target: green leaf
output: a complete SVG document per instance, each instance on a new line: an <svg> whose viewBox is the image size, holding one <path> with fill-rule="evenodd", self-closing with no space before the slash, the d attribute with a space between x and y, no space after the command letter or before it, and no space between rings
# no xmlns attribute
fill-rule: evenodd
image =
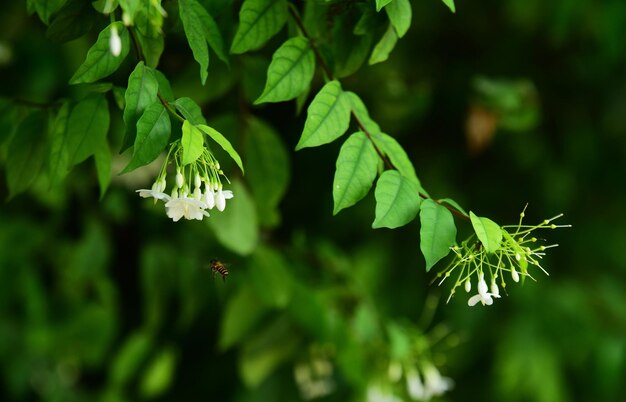
<svg viewBox="0 0 626 402"><path fill-rule="evenodd" d="M93 93L77 104L73 109L68 120L67 135L67 146L70 166L80 163L94 154L99 146L105 141L108 131L110 118L107 100L103 94Z"/></svg>
<svg viewBox="0 0 626 402"><path fill-rule="evenodd" d="M145 371L144 371L140 386L141 396L146 399L155 397L164 393L171 385L174 375L177 357L174 349L169 347L160 351L150 363Z"/></svg>
<svg viewBox="0 0 626 402"><path fill-rule="evenodd" d="M292 285L292 298L287 308L290 316L298 326L320 342L330 341L332 329L337 330L333 324L336 317L335 312L326 305L324 298L323 293L303 281L295 281Z"/></svg>
<svg viewBox="0 0 626 402"><path fill-rule="evenodd" d="M204 139L201 131L188 120L185 120L182 126L182 135L181 142L183 150L182 153L182 162L183 166L187 165L196 161L204 151Z"/></svg>
<svg viewBox="0 0 626 402"><path fill-rule="evenodd" d="M218 343L220 351L224 351L241 342L261 320L267 311L251 285L245 284L239 287L236 293L229 298L223 312Z"/></svg>
<svg viewBox="0 0 626 402"><path fill-rule="evenodd" d="M402 176L412 181L417 185L421 192L426 193L423 189L415 171L414 166L402 146L392 137L387 134L380 132L372 134L373 140L382 153L388 157L392 164Z"/></svg>
<svg viewBox="0 0 626 402"><path fill-rule="evenodd" d="M148 164L155 160L165 148L168 144L171 131L171 124L167 109L158 100L148 107L140 118L137 123L137 134L133 149L133 155L131 160L122 173L126 173Z"/></svg>
<svg viewBox="0 0 626 402"><path fill-rule="evenodd" d="M383 227L392 228L403 226L412 221L418 214L421 199L419 195L419 186L413 181L404 177L397 170L387 170L382 174L378 180L375 191L376 205L375 219L372 225L373 228L379 228Z"/></svg>
<svg viewBox="0 0 626 402"><path fill-rule="evenodd" d="M267 79L263 94L253 103L276 102L287 101L295 98L306 90L312 80L315 69L315 57L308 40L303 37L295 37L288 40L276 50L272 57L272 61L267 72Z"/></svg>
<svg viewBox="0 0 626 402"><path fill-rule="evenodd" d="M66 176L70 166L67 130L69 117L71 109L69 102L65 102L59 110L53 125L51 138L50 153L48 157L48 173L51 185L54 186Z"/></svg>
<svg viewBox="0 0 626 402"><path fill-rule="evenodd" d="M380 12L379 11L388 4L392 2L394 0L376 0L376 11Z"/></svg>
<svg viewBox="0 0 626 402"><path fill-rule="evenodd" d="M105 14L109 14L115 10L118 6L119 4L117 0L97 0L92 2L92 4L93 8L97 10L99 12Z"/></svg>
<svg viewBox="0 0 626 402"><path fill-rule="evenodd" d="M241 84L246 98L250 103L257 99L264 89L267 72L270 62L269 58L263 57L259 55L249 55L240 59L242 69Z"/></svg>
<svg viewBox="0 0 626 402"><path fill-rule="evenodd" d="M239 54L256 49L262 46L283 27L287 20L288 15L287 6L287 1L283 0L245 0L243 3L239 13L239 26L235 34L230 51L234 54Z"/></svg>
<svg viewBox="0 0 626 402"><path fill-rule="evenodd" d="M202 124L206 124L206 121L203 115L200 107L195 101L187 97L183 97L176 100L173 104L176 108L182 115L194 125Z"/></svg>
<svg viewBox="0 0 626 402"><path fill-rule="evenodd" d="M358 132L351 135L344 143L341 148L336 164L336 170L333 183L334 215L343 209L353 205L364 197L370 189L376 176L379 159L372 144L363 132Z"/></svg>
<svg viewBox="0 0 626 402"><path fill-rule="evenodd" d="M455 5L454 0L442 0L445 5L454 13L455 13L456 9L455 10Z"/></svg>
<svg viewBox="0 0 626 402"><path fill-rule="evenodd" d="M358 95L352 92L347 91L349 92L345 92L350 100L353 116L360 124L364 126L367 131L371 134L381 132L380 128L376 122L370 118L368 111L365 105Z"/></svg>
<svg viewBox="0 0 626 402"><path fill-rule="evenodd" d="M125 338L124 342L114 357L112 362L109 366L109 377L112 383L118 386L122 386L128 383L137 373L153 347L152 340L149 334L145 332L135 332Z"/></svg>
<svg viewBox="0 0 626 402"><path fill-rule="evenodd" d="M311 85L307 86L306 90L301 93L296 99L296 116L299 116L310 95L311 89Z"/></svg>
<svg viewBox="0 0 626 402"><path fill-rule="evenodd" d="M217 239L223 246L240 255L248 255L252 253L256 247L259 237L258 219L253 201L245 188L238 180L234 180L232 184L233 199L228 201L224 212L214 212L207 221L211 228L212 228Z"/></svg>
<svg viewBox="0 0 626 402"><path fill-rule="evenodd" d="M125 94L125 106L123 115L126 131L122 151L131 146L135 141L137 130L137 122L146 108L157 100L157 95L159 87L159 83L153 69L146 66L143 62L139 62L129 77L128 84Z"/></svg>
<svg viewBox="0 0 626 402"><path fill-rule="evenodd" d="M9 138L11 138L17 124L17 108L13 101L7 98L0 97L0 146Z"/></svg>
<svg viewBox="0 0 626 402"><path fill-rule="evenodd" d="M357 307L353 317L350 323L353 335L359 342L364 344L372 342L378 338L381 331L380 322L376 312L370 303L361 302Z"/></svg>
<svg viewBox="0 0 626 402"><path fill-rule="evenodd" d="M168 102L174 102L175 98L168 79L163 73L157 70L153 70L153 71L158 83L158 93Z"/></svg>
<svg viewBox="0 0 626 402"><path fill-rule="evenodd" d="M487 218L477 216L470 210L470 217L472 225L477 236L485 249L488 253L492 253L498 250L500 247L502 239L502 230L499 225Z"/></svg>
<svg viewBox="0 0 626 402"><path fill-rule="evenodd" d="M80 0L69 0L58 12L54 14L46 33L46 37L52 41L58 43L64 43L78 38L91 31L95 22L101 19L101 15L95 12L88 1Z"/></svg>
<svg viewBox="0 0 626 402"><path fill-rule="evenodd" d="M420 233L420 248L425 258L427 272L440 260L449 254L450 248L456 243L456 227L454 223L454 219L450 211L437 203L431 199L426 199L422 201L420 211L420 220L421 224Z"/></svg>
<svg viewBox="0 0 626 402"><path fill-rule="evenodd" d="M257 293L262 302L269 307L280 308L285 308L291 301L293 283L293 279L287 267L287 263L278 252L266 247L259 247L251 257L250 281L256 287Z"/></svg>
<svg viewBox="0 0 626 402"><path fill-rule="evenodd" d="M395 31L390 24L387 29L383 35L380 40L375 46L369 59L368 64L371 65L382 62L386 61L388 59L389 55L394 48L397 42L398 38Z"/></svg>
<svg viewBox="0 0 626 402"><path fill-rule="evenodd" d="M332 33L333 42L332 45L332 59L334 60L333 73L336 78L344 78L358 71L369 55L374 37L372 32L367 32L361 35L354 35L354 27L348 15L336 19Z"/></svg>
<svg viewBox="0 0 626 402"><path fill-rule="evenodd" d="M271 126L261 120L253 117L247 120L245 142L246 163L248 168L247 180L254 195L261 224L265 226L274 226L279 219L277 207L286 192L290 176L290 170L288 153L284 144L280 137Z"/></svg>
<svg viewBox="0 0 626 402"><path fill-rule="evenodd" d="M62 7L66 0L27 0L27 6L29 13L36 12L44 23L48 24L51 16Z"/></svg>
<svg viewBox="0 0 626 402"><path fill-rule="evenodd" d="M129 42L129 34L122 22L114 22L106 28L100 33L96 42L89 50L85 60L75 73L70 80L70 84L91 83L107 76L116 71L124 60L130 49ZM114 26L116 28L121 39L122 47L121 54L115 57L111 52L109 43L111 35L111 31Z"/></svg>
<svg viewBox="0 0 626 402"><path fill-rule="evenodd" d="M255 387L261 384L261 382L277 369L279 365L288 360L298 350L299 342L294 329L287 318L283 316L276 319L263 327L260 331L256 332L254 337L244 344L240 354L239 363L239 367L240 375L245 385L249 387Z"/></svg>
<svg viewBox="0 0 626 402"><path fill-rule="evenodd" d="M317 146L329 143L338 138L346 132L349 126L351 111L351 105L349 97L342 90L339 81L330 81L322 88L312 101L307 110L307 117L302 135L296 147L296 151L304 148Z"/></svg>
<svg viewBox="0 0 626 402"><path fill-rule="evenodd" d="M133 24L141 34L147 37L155 38L163 35L162 30L165 10L161 6L161 1L147 1L139 0L131 7L136 8L133 18Z"/></svg>
<svg viewBox="0 0 626 402"><path fill-rule="evenodd" d="M119 0L119 4L123 11L123 12L127 14L130 19L131 23L134 19L135 15L139 10L142 3L145 3L144 0Z"/></svg>
<svg viewBox="0 0 626 402"><path fill-rule="evenodd" d="M214 20L205 8L200 3L195 0L179 0L179 4L180 16L186 36L193 53L194 59L200 64L200 71L201 81L204 86L208 75L207 71L209 64L209 59L208 44L215 51L219 58L225 62L228 60L223 49L223 40L217 25Z"/></svg>
<svg viewBox="0 0 626 402"><path fill-rule="evenodd" d="M396 361L404 361L408 358L410 358L411 350L412 338L403 327L394 322L390 322L386 327L389 339L390 347L390 358Z"/></svg>
<svg viewBox="0 0 626 402"><path fill-rule="evenodd" d="M201 130L208 135L223 148L236 163L243 173L245 174L241 158L234 148L232 146L228 139L226 139L223 135L213 128L206 125L197 125L196 127Z"/></svg>
<svg viewBox="0 0 626 402"><path fill-rule="evenodd" d="M451 206L464 215L468 217L469 217L469 215L457 202L452 199L448 198L444 198L437 201L442 204L447 204Z"/></svg>
<svg viewBox="0 0 626 402"><path fill-rule="evenodd" d="M46 146L47 124L47 115L42 111L37 111L30 114L22 121L8 146L5 166L9 193L9 199L29 188L38 176L44 161Z"/></svg>
<svg viewBox="0 0 626 402"><path fill-rule="evenodd" d="M149 67L156 68L159 63L162 54L164 49L164 37L160 35L153 37L145 35L137 31L136 36L143 53L146 63Z"/></svg>
<svg viewBox="0 0 626 402"><path fill-rule="evenodd" d="M408 31L411 24L412 16L412 9L409 0L394 0L385 7L385 10L391 23L394 28L398 38L402 38Z"/></svg>
<svg viewBox="0 0 626 402"><path fill-rule="evenodd" d="M100 190L100 199L102 199L107 190L111 180L112 162L112 156L105 138L102 143L95 148L94 155L97 176Z"/></svg>
<svg viewBox="0 0 626 402"><path fill-rule="evenodd" d="M125 94L126 88L121 87L117 86L113 86L112 91L113 98L116 106L121 110L123 111L125 107Z"/></svg>
<svg viewBox="0 0 626 402"><path fill-rule="evenodd" d="M142 1L138 6L137 11L134 16L135 35L138 41L144 58L147 65L154 68L159 64L159 60L164 49L164 39L162 30L163 20L163 16L160 2L150 1Z"/></svg>

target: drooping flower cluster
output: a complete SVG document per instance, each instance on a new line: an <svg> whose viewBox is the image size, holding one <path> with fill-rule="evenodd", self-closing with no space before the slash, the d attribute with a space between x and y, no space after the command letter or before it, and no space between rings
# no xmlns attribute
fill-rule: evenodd
<svg viewBox="0 0 626 402"><path fill-rule="evenodd" d="M392 362L389 366L387 377L389 381L381 381L371 384L368 388L366 397L368 402L400 402L405 400L398 395L407 394L411 401L428 401L434 397L440 396L453 388L454 384L453 380L447 377L442 376L440 372L432 362L425 360L420 365L406 364L404 365L398 362ZM394 384L399 382L404 378L405 384L405 390L401 392ZM394 391L398 392L397 396Z"/></svg>
<svg viewBox="0 0 626 402"><path fill-rule="evenodd" d="M220 211L225 210L226 200L233 198L232 191L224 190L220 176L228 180L221 169L218 161L206 147L202 154L193 163L182 165L182 147L179 140L172 144L158 176L150 189L141 189L137 191L142 198L154 198L154 202L161 201L165 203L166 213L175 223L182 218L200 220L209 216L208 210L215 208ZM171 162L176 166L176 170L171 191L167 194L167 167Z"/></svg>
<svg viewBox="0 0 626 402"><path fill-rule="evenodd" d="M502 226L502 240L499 247L495 252L489 253L479 240L473 234L459 246L452 247L455 256L448 266L437 275L440 285L456 271L458 275L450 294L448 301L454 296L457 288L462 285L467 293L471 293L472 285L472 278L476 277L477 294L471 296L468 301L468 306L473 306L479 303L483 305L492 305L494 298L500 298L500 290L498 282L504 291L507 284L506 279L509 275L513 282L523 282L526 277L535 280L528 270L530 266L535 266L548 275L547 271L541 266L540 261L545 254L546 249L558 246L557 244L546 245L538 244L542 241L530 234L538 229L554 229L562 227L568 227L572 225L556 225L550 222L561 217L562 214L546 220L537 225L523 225L524 211L520 214L520 219L518 225ZM489 286L487 280L486 275L489 279Z"/></svg>
<svg viewBox="0 0 626 402"><path fill-rule="evenodd" d="M294 378L303 399L308 400L325 397L333 392L336 386L334 378L334 366L326 351L323 347L315 346L310 349L308 359L298 362L294 367Z"/></svg>
<svg viewBox="0 0 626 402"><path fill-rule="evenodd" d="M416 367L412 367L408 369L405 376L406 378L407 390L410 397L414 400L427 401L434 397L442 395L453 387L454 383L450 378L442 376L438 369L431 363L428 362L421 366L421 376Z"/></svg>

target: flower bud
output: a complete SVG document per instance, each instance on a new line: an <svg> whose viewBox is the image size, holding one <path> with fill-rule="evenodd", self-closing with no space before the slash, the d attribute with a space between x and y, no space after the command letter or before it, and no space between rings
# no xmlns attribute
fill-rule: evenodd
<svg viewBox="0 0 626 402"><path fill-rule="evenodd" d="M193 192L193 198L199 201L200 201L202 197L202 193L200 189L200 187L196 187Z"/></svg>
<svg viewBox="0 0 626 402"><path fill-rule="evenodd" d="M519 275L518 273L514 267L513 266L511 272L511 276L514 282L519 282Z"/></svg>
<svg viewBox="0 0 626 402"><path fill-rule="evenodd" d="M122 20L125 26L130 26L134 23L133 22L132 18L129 13L125 12L123 12L122 16Z"/></svg>
<svg viewBox="0 0 626 402"><path fill-rule="evenodd" d="M197 173L194 179L194 184L196 188L200 188L202 183L199 173L198 175Z"/></svg>
<svg viewBox="0 0 626 402"><path fill-rule="evenodd" d="M496 283L495 279L494 279L491 284L491 291L492 295L498 297L499 295L499 289Z"/></svg>
<svg viewBox="0 0 626 402"><path fill-rule="evenodd" d="M484 274L481 272L479 275L478 290L479 294L483 295L487 294L488 290L487 284L486 283L484 279Z"/></svg>
<svg viewBox="0 0 626 402"><path fill-rule="evenodd" d="M184 178L179 169L176 174L176 184L178 188L182 188L184 184Z"/></svg>
<svg viewBox="0 0 626 402"><path fill-rule="evenodd" d="M465 286L465 291L469 293L471 290L471 282L469 278L470 277L468 277L465 282L464 288Z"/></svg>
<svg viewBox="0 0 626 402"><path fill-rule="evenodd" d="M109 45L111 54L115 57L118 57L121 53L122 48L122 44L121 39L118 33L117 28L114 24L111 29L111 35L109 41Z"/></svg>

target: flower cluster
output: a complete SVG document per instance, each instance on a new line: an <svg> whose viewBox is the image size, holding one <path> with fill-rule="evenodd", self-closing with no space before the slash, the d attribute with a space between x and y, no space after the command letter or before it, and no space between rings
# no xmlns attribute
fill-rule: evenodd
<svg viewBox="0 0 626 402"><path fill-rule="evenodd" d="M442 376L437 368L432 363L428 362L422 365L421 376L416 367L409 368L405 374L408 394L414 400L422 400L427 401L434 397L442 395L453 387L454 383L450 378Z"/></svg>
<svg viewBox="0 0 626 402"><path fill-rule="evenodd" d="M294 377L301 395L304 400L308 400L320 398L331 394L334 390L336 385L333 378L334 372L334 368L333 364L325 352L314 349L311 351L309 359L297 363L294 368Z"/></svg>
<svg viewBox="0 0 626 402"><path fill-rule="evenodd" d="M176 222L182 218L200 220L209 216L208 210L215 208L220 211L225 210L226 200L233 198L232 191L224 190L220 177L228 180L221 169L219 163L210 151L206 148L197 160L187 165L182 165L181 161L182 155L182 147L179 140L172 144L158 176L150 189L141 189L137 191L141 197L146 198L153 197L155 203L160 200L164 202L167 216ZM170 194L165 192L167 187L167 168L170 161L176 165L176 171L173 185Z"/></svg>
<svg viewBox="0 0 626 402"><path fill-rule="evenodd" d="M428 401L432 398L442 395L453 387L454 383L452 379L443 376L432 362L428 361L424 361L419 367L415 365L403 365L398 362L392 362L389 366L388 373L388 377L391 383L399 383L404 376L406 388L406 392L411 400L418 401ZM384 381L370 385L367 390L367 402L402 402L403 399L394 394L391 384L384 385Z"/></svg>
<svg viewBox="0 0 626 402"><path fill-rule="evenodd" d="M456 271L459 273L451 291L448 301L454 296L457 288L462 285L468 294L472 289L472 277L476 277L477 293L469 298L468 305L473 306L479 303L483 305L492 305L494 298L500 298L500 289L498 282L504 291L507 285L506 278L510 277L516 283L522 281L527 277L535 280L528 270L530 266L535 266L548 275L545 269L541 266L540 261L545 254L546 249L558 246L557 244L545 245L539 243L543 242L530 234L539 229L554 229L562 227L568 227L572 225L556 225L551 222L563 215L561 214L546 220L537 225L523 225L524 211L520 214L519 224L501 227L502 233L502 240L499 247L495 252L489 253L481 243L473 234L459 246L452 247L455 256L448 266L436 276L440 285Z"/></svg>

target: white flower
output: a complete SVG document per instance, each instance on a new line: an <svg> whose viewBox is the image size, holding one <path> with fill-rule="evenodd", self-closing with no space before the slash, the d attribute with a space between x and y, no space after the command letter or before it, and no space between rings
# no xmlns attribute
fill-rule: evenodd
<svg viewBox="0 0 626 402"><path fill-rule="evenodd" d="M193 219L202 220L204 216L209 216L209 213L205 211L207 205L203 202L192 198L186 197L174 198L171 199L165 204L167 216L171 218L175 223L183 217L189 220Z"/></svg>
<svg viewBox="0 0 626 402"><path fill-rule="evenodd" d="M215 195L212 189L210 189L208 185L205 184L205 189L203 194L202 201L207 205L207 209L211 209L214 208L215 204Z"/></svg>
<svg viewBox="0 0 626 402"><path fill-rule="evenodd" d="M367 390L367 396L366 398L367 402L402 402L402 400L396 396L392 394L387 392L378 386L372 386L370 385Z"/></svg>
<svg viewBox="0 0 626 402"><path fill-rule="evenodd" d="M196 187L193 193L193 198L197 200L202 201L203 194L202 193L199 187Z"/></svg>
<svg viewBox="0 0 626 402"><path fill-rule="evenodd" d="M493 301L492 297L500 298L499 294L491 293L488 292L488 288L486 283L484 279L484 274L481 272L479 275L478 290L478 294L471 297L468 301L468 305L472 306L476 305L479 301L484 305L492 305Z"/></svg>
<svg viewBox="0 0 626 402"><path fill-rule="evenodd" d="M491 292L492 296L497 297L499 297L499 289L496 283L495 277L492 281L491 286Z"/></svg>
<svg viewBox="0 0 626 402"><path fill-rule="evenodd" d="M226 199L230 199L234 197L232 191L228 190L224 191L220 188L215 194L215 204L217 208L220 212L224 210L225 208Z"/></svg>
<svg viewBox="0 0 626 402"><path fill-rule="evenodd" d="M412 369L412 370L407 371L406 376L407 390L410 397L414 400L419 400L428 399L427 396L426 391L418 373L416 370Z"/></svg>
<svg viewBox="0 0 626 402"><path fill-rule="evenodd" d="M115 57L118 57L121 53L122 48L122 44L121 39L118 33L117 28L114 24L111 29L111 35L109 41L110 50L111 54Z"/></svg>
<svg viewBox="0 0 626 402"><path fill-rule="evenodd" d="M402 367L400 363L396 362L391 362L388 368L388 375L389 379L393 382L396 382L400 380L402 376Z"/></svg>
<svg viewBox="0 0 626 402"><path fill-rule="evenodd" d="M432 396L437 396L441 395L449 390L453 387L453 380L447 377L443 377L434 365L430 364L425 367L423 371L424 379L425 395L424 399L428 400Z"/></svg>
<svg viewBox="0 0 626 402"><path fill-rule="evenodd" d="M170 200L170 196L167 194L160 191L159 192L159 185L155 186L154 184L152 189L144 189L136 190L136 192L138 192L140 197L145 198L153 197L155 200L155 204L157 200L165 200L166 202Z"/></svg>

